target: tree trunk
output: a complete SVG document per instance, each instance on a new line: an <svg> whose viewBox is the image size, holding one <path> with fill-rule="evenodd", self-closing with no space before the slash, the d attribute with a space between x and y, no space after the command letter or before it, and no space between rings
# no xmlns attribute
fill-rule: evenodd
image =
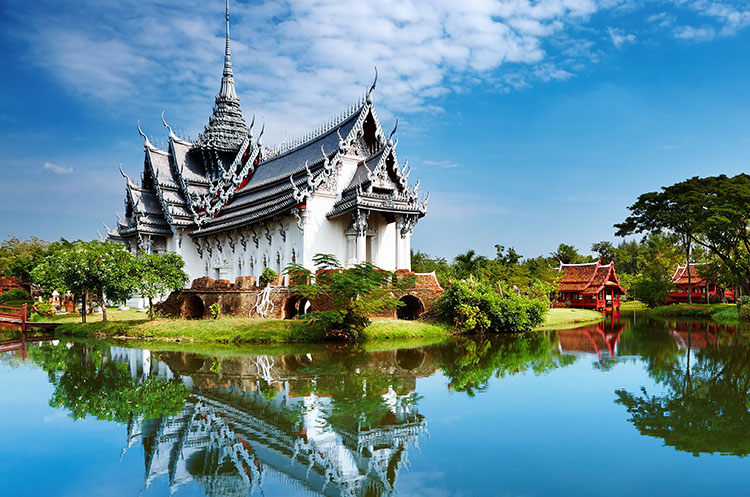
<svg viewBox="0 0 750 497"><path fill-rule="evenodd" d="M99 297L101 305L102 311L102 321L105 322L107 321L107 311L105 302L103 292L100 292Z"/></svg>
<svg viewBox="0 0 750 497"><path fill-rule="evenodd" d="M154 320L154 312L152 300L152 297L149 296L148 298L149 304L149 318L150 320Z"/></svg>
<svg viewBox="0 0 750 497"><path fill-rule="evenodd" d="M87 321L87 291L83 291L82 293L82 297L81 314L82 323L86 323Z"/></svg>
<svg viewBox="0 0 750 497"><path fill-rule="evenodd" d="M688 273L688 303L692 305L692 277L690 268L690 264L691 244L689 238L686 244L686 269Z"/></svg>

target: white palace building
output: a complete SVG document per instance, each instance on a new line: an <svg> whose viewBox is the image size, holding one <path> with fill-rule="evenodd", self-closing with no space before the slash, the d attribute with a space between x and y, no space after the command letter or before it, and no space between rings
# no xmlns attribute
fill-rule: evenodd
<svg viewBox="0 0 750 497"><path fill-rule="evenodd" d="M373 105L375 82L360 101L322 126L291 142L269 148L262 145L263 128L254 136L254 120L247 126L236 91L230 54L229 15L227 8L225 57L222 79L211 117L197 140L191 141L176 136L161 114L169 135L166 150L154 146L138 125L144 140L144 168L138 184L121 171L126 181L125 212L114 229L107 229L109 238L124 243L131 250L153 253L174 252L181 254L191 280L202 277L232 280L241 276L259 276L267 266L279 273L293 261L313 270L313 257L319 253L332 254L347 265L368 261L386 270L410 269L410 241L416 222L425 215L428 198L418 197L419 182L410 186L408 167L400 167L393 138L396 128L386 137Z"/></svg>

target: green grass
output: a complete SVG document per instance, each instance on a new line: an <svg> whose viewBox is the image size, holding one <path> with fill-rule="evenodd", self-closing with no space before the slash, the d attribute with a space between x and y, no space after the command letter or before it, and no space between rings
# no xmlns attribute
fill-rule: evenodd
<svg viewBox="0 0 750 497"><path fill-rule="evenodd" d="M621 303L620 311L639 311L648 309L647 305L639 301L626 301Z"/></svg>
<svg viewBox="0 0 750 497"><path fill-rule="evenodd" d="M601 322L606 318L604 314L592 310L567 308L555 308L549 310L546 316L544 324L536 329L539 330L563 329Z"/></svg>
<svg viewBox="0 0 750 497"><path fill-rule="evenodd" d="M116 308L108 308L107 313L108 321L146 321L148 317L147 313L139 312L135 310L121 311ZM49 317L42 317L35 314L31 320L42 322L81 323L81 316L77 313L70 313L68 314L59 314ZM87 323L101 322L102 318L102 313L96 313L87 315Z"/></svg>
<svg viewBox="0 0 750 497"><path fill-rule="evenodd" d="M217 320L207 319L194 320L161 318L154 321L148 321L145 315L132 311L110 311L107 322L101 322L101 315L90 316L86 324L80 322L80 316L74 315L55 316L49 320L63 323L57 328L56 333L64 336L131 339L154 341L161 341L207 343L236 343L310 342L322 340L324 335L309 330L303 321L270 319L253 319L225 316ZM362 334L362 341L428 339L443 338L451 335L451 330L444 325L418 321L376 320Z"/></svg>
<svg viewBox="0 0 750 497"><path fill-rule="evenodd" d="M659 317L677 317L686 318L709 319L725 322L730 321L739 321L739 316L736 304L675 304L672 305L656 307L648 311L648 315Z"/></svg>
<svg viewBox="0 0 750 497"><path fill-rule="evenodd" d="M375 320L370 326L366 328L362 336L363 340L402 339L445 337L452 333L450 328L444 324L431 322L419 321L387 320Z"/></svg>

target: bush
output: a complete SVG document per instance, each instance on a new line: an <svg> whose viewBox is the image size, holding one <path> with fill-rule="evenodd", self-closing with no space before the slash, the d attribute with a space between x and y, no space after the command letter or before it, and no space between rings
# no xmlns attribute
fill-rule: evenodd
<svg viewBox="0 0 750 497"><path fill-rule="evenodd" d="M463 332L517 332L530 330L542 324L549 305L547 300L543 298L530 298L514 294L502 296L489 285L470 281L459 281L454 283L445 290L436 305L440 315Z"/></svg>
<svg viewBox="0 0 750 497"><path fill-rule="evenodd" d="M270 284L271 282L275 281L277 277L277 273L273 269L266 267L263 271L259 279L260 287L264 288Z"/></svg>
<svg viewBox="0 0 750 497"><path fill-rule="evenodd" d="M42 317L51 317L55 315L55 311L54 306L50 302L46 301L36 301L32 307L32 311Z"/></svg>
<svg viewBox="0 0 750 497"><path fill-rule="evenodd" d="M0 304L2 304L13 301L18 301L31 300L31 296L27 291L20 289L15 288L0 294Z"/></svg>
<svg viewBox="0 0 750 497"><path fill-rule="evenodd" d="M214 319L218 319L221 313L221 308L219 303L215 303L208 307L212 318Z"/></svg>
<svg viewBox="0 0 750 497"><path fill-rule="evenodd" d="M737 301L737 305L739 317L740 321L750 321L750 296L741 296Z"/></svg>
<svg viewBox="0 0 750 497"><path fill-rule="evenodd" d="M669 278L655 279L649 277L645 275L639 274L633 278L632 285L628 293L634 298L645 303L650 307L654 307L664 305L670 293L674 288L674 285Z"/></svg>

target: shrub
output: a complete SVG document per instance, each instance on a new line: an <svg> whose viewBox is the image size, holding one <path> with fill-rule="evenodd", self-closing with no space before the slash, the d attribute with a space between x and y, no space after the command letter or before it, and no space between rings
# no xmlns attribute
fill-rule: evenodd
<svg viewBox="0 0 750 497"><path fill-rule="evenodd" d="M741 296L737 301L737 305L739 317L740 321L750 321L750 296Z"/></svg>
<svg viewBox="0 0 750 497"><path fill-rule="evenodd" d="M634 298L645 303L650 307L654 307L664 305L669 294L674 289L674 285L668 277L660 279L654 279L642 274L633 277L632 285L628 293Z"/></svg>
<svg viewBox="0 0 750 497"><path fill-rule="evenodd" d="M13 301L31 300L31 296L27 291L20 289L16 288L0 294L0 303L5 303Z"/></svg>
<svg viewBox="0 0 750 497"><path fill-rule="evenodd" d="M50 302L46 301L35 301L32 307L32 311L42 317L51 317L55 315L55 311L54 307Z"/></svg>
<svg viewBox="0 0 750 497"><path fill-rule="evenodd" d="M263 271L259 279L260 287L264 288L270 284L271 282L275 281L277 277L277 273L273 269L266 267Z"/></svg>
<svg viewBox="0 0 750 497"><path fill-rule="evenodd" d="M547 300L543 298L530 298L512 293L502 297L490 285L468 281L459 281L454 283L444 291L437 305L438 313L444 318L463 332L517 332L530 330L542 324L549 306Z"/></svg>
<svg viewBox="0 0 750 497"><path fill-rule="evenodd" d="M214 319L218 319L221 313L221 308L219 303L215 303L208 307L212 318Z"/></svg>

